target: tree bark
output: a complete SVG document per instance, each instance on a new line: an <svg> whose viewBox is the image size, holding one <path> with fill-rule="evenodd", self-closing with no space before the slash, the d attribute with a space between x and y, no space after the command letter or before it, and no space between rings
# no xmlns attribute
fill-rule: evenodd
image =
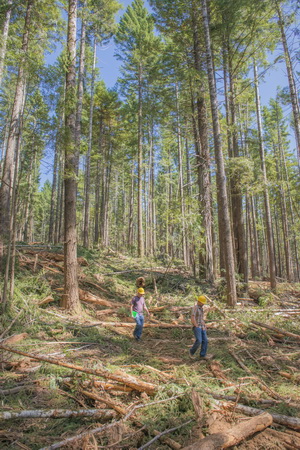
<svg viewBox="0 0 300 450"><path fill-rule="evenodd" d="M288 77L290 94L292 106L294 122L295 135L297 147L298 155L298 162L300 159L300 123L299 104L297 91L293 72L293 68L288 46L284 26L284 22L280 5L278 1L275 1L278 17L278 24L280 29L283 46L286 65Z"/></svg>
<svg viewBox="0 0 300 450"><path fill-rule="evenodd" d="M262 125L261 112L259 91L257 73L256 65L254 62L254 73L255 87L256 105L257 121L260 153L261 165L264 187L264 196L265 214L267 237L268 246L269 266L269 270L271 289L276 289L276 279L275 258L274 239L273 241L272 223L270 205L269 195L268 188L267 184L268 184L266 168L265 159L265 154L262 131Z"/></svg>
<svg viewBox="0 0 300 450"><path fill-rule="evenodd" d="M12 188L14 180L14 166L15 150L20 132L20 118L23 105L23 93L25 92L26 78L26 70L25 66L29 45L29 36L31 24L31 18L35 0L28 0L27 4L21 52L21 60L19 65L14 100L11 115L9 132L5 157L2 176L2 180L0 190L0 268L3 263L4 249L5 244L7 244L9 231Z"/></svg>
<svg viewBox="0 0 300 450"><path fill-rule="evenodd" d="M272 424L273 420L272 415L266 412L246 421L244 421L236 425L225 432L216 433L212 434L201 440L187 447L184 447L183 450L214 450L227 448L235 445L242 441L248 437L258 432L263 430Z"/></svg>
<svg viewBox="0 0 300 450"><path fill-rule="evenodd" d="M4 67L6 51L8 34L9 30L10 19L12 10L12 0L8 0L5 14L4 19L2 32L2 36L0 50L0 87L1 87L4 71Z"/></svg>
<svg viewBox="0 0 300 450"><path fill-rule="evenodd" d="M56 409L51 410L27 410L8 412L10 411L0 411L0 418L3 420L13 419L52 418L57 419L55 418L93 417L98 419L106 420L110 420L116 417L116 413L114 411L107 409L84 409L74 410Z"/></svg>
<svg viewBox="0 0 300 450"><path fill-rule="evenodd" d="M83 246L88 248L89 244L89 230L90 208L90 168L91 162L92 140L93 122L94 100L94 91L95 77L96 55L96 38L94 38L93 53L93 65L92 70L91 91L90 102L89 121L88 144L88 148L86 158L85 188L84 216Z"/></svg>
<svg viewBox="0 0 300 450"><path fill-rule="evenodd" d="M142 141L143 143L142 126L142 103L143 105L142 96L142 81L143 77L142 72L142 66L143 65L139 64L138 71L138 215L137 219L138 223L138 256L142 258L144 255L143 227L142 199L142 175L143 171L142 167L143 161L143 148Z"/></svg>
<svg viewBox="0 0 300 450"><path fill-rule="evenodd" d="M207 67L211 105L215 152L215 156L217 167L217 186L218 204L220 211L220 217L221 221L219 224L224 235L224 247L226 270L227 296L227 304L233 307L236 305L236 286L234 262L232 234L230 224L229 207L227 195L226 179L223 154L222 148L221 133L218 114L218 105L216 87L215 83L213 63L211 47L210 34L207 6L207 0L202 0L202 14L205 33L205 37L207 60Z"/></svg>
<svg viewBox="0 0 300 450"><path fill-rule="evenodd" d="M76 198L77 192L76 169L75 129L76 121L76 98L75 94L76 90L76 31L77 9L77 0L69 0L67 45L68 65L66 76L65 128L65 164L64 177L65 195L64 200L65 204L64 221L64 293L63 306L70 311L80 313L80 305L78 291L77 260L77 245L76 222Z"/></svg>

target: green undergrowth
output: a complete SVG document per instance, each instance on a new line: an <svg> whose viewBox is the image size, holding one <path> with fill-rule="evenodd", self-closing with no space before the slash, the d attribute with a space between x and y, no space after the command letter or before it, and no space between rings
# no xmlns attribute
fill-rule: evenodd
<svg viewBox="0 0 300 450"><path fill-rule="evenodd" d="M176 399L139 409L136 418L147 427L148 434L136 433L132 425L128 424L127 434L134 434L125 444L134 449L149 441L154 430L163 431L192 420L189 424L172 433L170 437L184 446L191 442L195 425L195 414L191 396L192 388L197 391L203 402L204 417L208 417L215 404L211 393L223 395L239 395L240 404L251 398L249 405L261 408L258 400L269 397L256 380L260 380L281 397L298 401L300 397L300 386L280 376L279 371L294 373L300 372L300 353L292 338L284 337L272 346L270 342L271 332L253 326L252 319L299 335L299 319L295 315L288 320L272 311L281 307L267 289L257 288L254 294L256 301L231 310L227 308L218 289L193 278L178 262L168 267L157 261L125 257L109 252L79 250L79 255L88 261L88 266L82 266L81 287L108 301L116 300L124 305L116 307L116 315L96 316L96 306L84 304L82 318L72 316L59 307L59 290L63 285L62 276L41 271L33 274L19 267L16 278L14 300L10 302L6 314L0 317L0 328L5 330L20 311L22 312L5 337L27 332L27 337L10 345L15 349L52 358L90 369L105 368L114 373L124 371L159 388L153 397L136 392L112 394L99 389L97 393L128 407L143 403L158 402L179 395ZM45 362L38 362L22 356L5 352L0 374L1 389L11 389L24 383L24 389L1 397L1 410L6 411L59 408L78 409L83 401L86 408L106 407L79 394L80 386L94 378L88 374ZM213 353L215 365L224 377L218 379L208 363L189 359L188 351L193 342L192 328L145 328L142 342L136 343L132 337L132 328L82 327L84 321L105 321L120 322L129 321L129 302L136 289L135 282L138 276L144 276L146 285L146 300L150 307L165 306L164 310L151 316L157 321L170 322L182 320L185 324L190 323L188 307L177 314L170 310L172 306L191 307L199 294L207 294L221 310L210 310L206 321L215 323L215 328L208 328L209 353ZM100 424L92 418L35 419L0 421L1 429L21 429L18 442L34 450L58 441L61 436L71 436ZM278 404L268 410L283 414L299 417L299 410L287 402ZM298 290L300 286L287 284L278 286L276 297L289 298L288 289ZM9 449L19 448L9 436L5 440L0 434L0 448ZM107 446L114 442L108 434L99 437L99 445ZM229 352L233 350L249 370L247 374ZM38 308L38 302L51 295L55 301ZM94 286L82 283L85 279L93 282ZM169 447L155 442L161 450ZM235 322L244 324L240 329L236 329ZM204 420L203 433L207 431ZM67 388L65 380L71 380Z"/></svg>

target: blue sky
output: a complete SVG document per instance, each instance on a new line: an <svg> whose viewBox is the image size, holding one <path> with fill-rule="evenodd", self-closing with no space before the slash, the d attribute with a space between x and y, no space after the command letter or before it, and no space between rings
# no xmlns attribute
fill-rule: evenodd
<svg viewBox="0 0 300 450"><path fill-rule="evenodd" d="M100 78L105 82L106 86L110 88L114 87L117 80L120 74L119 70L120 68L121 62L114 57L115 49L113 38L110 43L102 47L98 47L97 52L98 66L100 70ZM275 98L277 89L278 86L283 87L289 86L284 62L277 62L275 66L266 71L264 78L260 80L260 93L262 106L264 105L268 105L270 98ZM132 2L132 0L119 0L123 7L118 14L117 21L123 15L126 9ZM47 57L47 62L52 65L62 49L57 48L55 52ZM296 147L295 146L294 132L290 129L290 135L291 149ZM287 118L291 113L291 106L289 105L284 108L284 114ZM278 54L278 49L275 55L270 55L270 63ZM144 0L145 5L151 12L151 9L148 1ZM224 99L220 98L221 102ZM279 50L281 52L280 47Z"/></svg>

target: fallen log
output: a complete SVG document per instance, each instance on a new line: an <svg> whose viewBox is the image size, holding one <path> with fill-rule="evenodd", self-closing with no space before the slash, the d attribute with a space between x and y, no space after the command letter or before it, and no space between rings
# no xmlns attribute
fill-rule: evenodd
<svg viewBox="0 0 300 450"><path fill-rule="evenodd" d="M75 410L55 409L50 410L35 410L9 411L0 411L0 419L9 420L7 419L44 418L55 418L84 417L94 417L98 419L110 420L116 417L116 413L114 411L107 409L83 409Z"/></svg>
<svg viewBox="0 0 300 450"><path fill-rule="evenodd" d="M1 344L6 344L4 345L16 343L28 337L28 333L24 332L26 333L17 334L17 335L10 336L6 338L1 341Z"/></svg>
<svg viewBox="0 0 300 450"><path fill-rule="evenodd" d="M299 373L295 374L287 373L289 372L279 371L278 374L285 378L289 379L295 383L298 384L300 384L300 375Z"/></svg>
<svg viewBox="0 0 300 450"><path fill-rule="evenodd" d="M252 321L250 322L260 327L269 329L278 333L285 336L291 337L299 341L300 341L300 335L298 335L294 333L288 332L272 326L260 322L254 321Z"/></svg>
<svg viewBox="0 0 300 450"><path fill-rule="evenodd" d="M46 297L38 303L38 306L41 306L49 303L55 300L54 299L54 298L50 295Z"/></svg>
<svg viewBox="0 0 300 450"><path fill-rule="evenodd" d="M244 421L236 425L227 431L212 434L200 440L189 446L184 448L183 450L205 450L222 449L227 448L233 446L237 444L246 438L258 432L263 430L272 424L273 420L271 414L265 412L247 421L248 422Z"/></svg>
<svg viewBox="0 0 300 450"><path fill-rule="evenodd" d="M110 379L131 387L131 388L140 392L145 392L150 395L154 394L157 390L157 386L137 379L131 375L120 371L113 373L109 372L106 368L100 369L92 369L86 368L57 360L50 358L38 356L28 353L24 352L0 345L0 349L10 352L18 354L38 361L42 361L68 368L82 372Z"/></svg>
<svg viewBox="0 0 300 450"><path fill-rule="evenodd" d="M96 327L94 326L111 327L117 327L132 328L136 326L136 322L97 322L87 325L82 325L83 328ZM145 323L143 328L187 328L191 329L191 325L172 324L166 323Z"/></svg>
<svg viewBox="0 0 300 450"><path fill-rule="evenodd" d="M263 410L238 403L231 403L221 402L217 400L215 402L220 406L226 409L233 409L237 411L241 412L246 415L253 416L267 412ZM300 420L299 418L283 415L271 412L268 413L272 415L274 422L285 426L294 430L300 430Z"/></svg>
<svg viewBox="0 0 300 450"><path fill-rule="evenodd" d="M91 303L97 305L105 306L111 308L115 308L122 307L126 306L123 304L118 302L114 302L103 299L87 291L80 289L79 290L79 297L80 301L85 301L83 302Z"/></svg>

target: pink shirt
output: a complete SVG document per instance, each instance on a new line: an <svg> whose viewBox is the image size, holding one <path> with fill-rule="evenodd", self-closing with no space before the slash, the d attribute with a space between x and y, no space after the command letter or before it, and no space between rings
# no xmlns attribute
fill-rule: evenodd
<svg viewBox="0 0 300 450"><path fill-rule="evenodd" d="M144 297L134 296L131 301L131 303L133 306L132 310L140 314L143 313L144 307L146 306Z"/></svg>

